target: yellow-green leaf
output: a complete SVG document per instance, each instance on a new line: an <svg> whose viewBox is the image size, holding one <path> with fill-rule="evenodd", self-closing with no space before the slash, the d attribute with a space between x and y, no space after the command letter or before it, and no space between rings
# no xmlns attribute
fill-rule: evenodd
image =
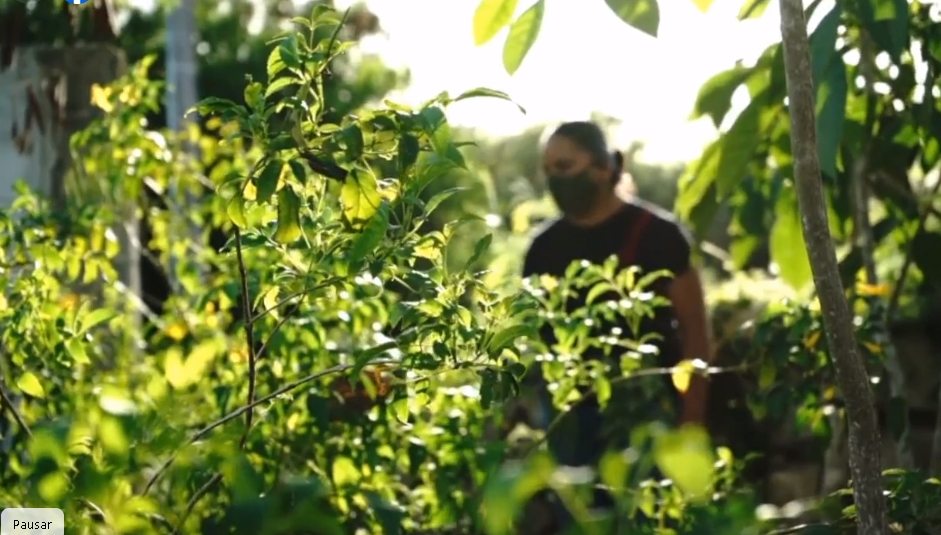
<svg viewBox="0 0 941 535"><path fill-rule="evenodd" d="M507 73L513 75L519 68L538 37L541 27L545 6L545 0L539 0L521 14L512 24L505 42L503 50L503 64Z"/></svg>
<svg viewBox="0 0 941 535"><path fill-rule="evenodd" d="M356 264L366 258L382 241L385 236L389 226L389 217L386 205L383 205L377 212L373 218L365 225L362 231L354 241L351 247L349 255L349 259L352 264Z"/></svg>
<svg viewBox="0 0 941 535"><path fill-rule="evenodd" d="M228 216L235 225L243 229L247 227L247 220L245 214L245 208L244 204L245 202L240 192L227 202L226 211Z"/></svg>
<svg viewBox="0 0 941 535"><path fill-rule="evenodd" d="M747 0L740 10L738 16L738 20L744 20L758 18L762 15L770 2L770 0Z"/></svg>
<svg viewBox="0 0 941 535"><path fill-rule="evenodd" d="M659 6L656 0L605 0L607 5L618 17L629 25L653 37L657 37L658 33L660 18Z"/></svg>
<svg viewBox="0 0 941 535"><path fill-rule="evenodd" d="M771 258L777 266L781 278L795 290L800 290L804 288L811 282L812 274L806 247L795 193L793 188L788 187L781 190L776 207L776 219L770 233L769 246Z"/></svg>
<svg viewBox="0 0 941 535"><path fill-rule="evenodd" d="M353 228L360 229L370 218L374 216L381 203L381 196L378 190L378 184L374 173L354 170L347 177L341 189L340 197L343 208L343 214L346 220Z"/></svg>
<svg viewBox="0 0 941 535"><path fill-rule="evenodd" d="M706 13L713 3L714 0L692 0L694 5L703 13Z"/></svg>
<svg viewBox="0 0 941 535"><path fill-rule="evenodd" d="M708 434L701 427L688 425L657 438L654 448L654 457L657 464L664 474L692 500L703 500L709 498L714 477L715 453L711 447Z"/></svg>
<svg viewBox="0 0 941 535"><path fill-rule="evenodd" d="M278 242L284 244L288 244L292 243L301 237L302 233L300 218L301 200L291 187L284 187L278 193L278 212L277 229L273 238Z"/></svg>
<svg viewBox="0 0 941 535"><path fill-rule="evenodd" d="M672 382L677 391L684 394L689 388L695 368L695 366L693 362L689 360L684 360L675 367L671 376Z"/></svg>
<svg viewBox="0 0 941 535"><path fill-rule="evenodd" d="M338 487L342 487L355 484L360 480L361 474L354 463L350 458L341 456L335 459L332 468L332 475L333 483Z"/></svg>
<svg viewBox="0 0 941 535"><path fill-rule="evenodd" d="M16 385L21 391L30 396L38 398L45 398L45 391L37 376L31 372L25 372L16 380Z"/></svg>
<svg viewBox="0 0 941 535"><path fill-rule="evenodd" d="M473 32L475 44L479 46L484 44L491 40L500 30L509 24L518 4L518 0L481 0L475 12L473 19Z"/></svg>
<svg viewBox="0 0 941 535"><path fill-rule="evenodd" d="M75 362L77 364L81 365L90 363L90 360L85 350L83 343L83 339L76 337L68 340L65 345L68 352Z"/></svg>

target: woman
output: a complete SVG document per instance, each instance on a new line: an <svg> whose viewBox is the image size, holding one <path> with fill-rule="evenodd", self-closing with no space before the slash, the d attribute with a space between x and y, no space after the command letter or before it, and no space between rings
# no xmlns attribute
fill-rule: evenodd
<svg viewBox="0 0 941 535"><path fill-rule="evenodd" d="M600 264L615 254L622 260L622 267L636 265L645 273L666 269L673 275L652 289L666 297L672 306L659 308L655 317L643 322L641 334L657 333L660 365L672 366L683 360L708 360L710 356L709 332L701 282L696 268L691 265L691 238L670 214L638 200L626 200L616 192L623 170L623 158L619 152L610 153L602 130L592 122L570 122L557 128L546 143L543 163L550 191L562 214L534 238L524 260L524 277L543 274L561 277L572 262L580 259ZM575 406L563 433L550 433L549 446L559 463L571 466L594 466L607 449L613 447L603 435L601 411L596 401L588 398ZM697 376L681 399L677 392L672 417L680 423L703 423L707 382ZM570 300L568 306L575 310L585 303L583 298ZM588 353L581 358L602 358ZM551 332L544 335L551 344ZM667 377L668 389L674 388ZM623 332L630 333L631 329L622 327Z"/></svg>

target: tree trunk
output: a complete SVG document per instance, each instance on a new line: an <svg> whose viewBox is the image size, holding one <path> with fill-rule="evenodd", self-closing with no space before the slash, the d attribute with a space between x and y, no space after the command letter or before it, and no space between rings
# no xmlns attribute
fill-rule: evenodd
<svg viewBox="0 0 941 535"><path fill-rule="evenodd" d="M823 317L823 322L839 385L846 403L849 435L849 460L860 535L884 535L887 531L886 501L882 493L880 438L873 398L867 373L857 345L851 315L842 287L835 250L830 234L817 149L814 92L807 29L801 0L780 0L781 26L790 113L796 187L803 232Z"/></svg>

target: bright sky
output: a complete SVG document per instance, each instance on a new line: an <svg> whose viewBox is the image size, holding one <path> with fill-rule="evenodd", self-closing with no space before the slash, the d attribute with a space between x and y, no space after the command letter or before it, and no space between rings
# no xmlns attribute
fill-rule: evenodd
<svg viewBox="0 0 941 535"><path fill-rule="evenodd" d="M538 40L513 78L506 74L502 65L502 46L506 30L481 48L473 45L472 19L478 0L367 0L368 7L378 15L387 36L373 38L363 46L382 55L389 64L410 67L413 84L394 100L415 105L445 89L453 94L479 86L505 91L529 112L524 116L512 104L490 99L461 102L448 112L452 123L478 128L494 135L512 134L537 123L586 119L594 110L625 121L614 142L623 145L634 139L647 142L644 159L661 163L697 158L703 145L715 137L716 131L708 121L687 122L699 86L713 74L733 66L737 59L754 60L764 48L780 39L777 1L772 2L760 20L740 22L735 19L743 0L715 0L707 15L700 13L690 0L660 0L661 20L659 39L654 39L625 25L608 9L603 0L549 0ZM525 10L532 2L522 0L518 12Z"/></svg>

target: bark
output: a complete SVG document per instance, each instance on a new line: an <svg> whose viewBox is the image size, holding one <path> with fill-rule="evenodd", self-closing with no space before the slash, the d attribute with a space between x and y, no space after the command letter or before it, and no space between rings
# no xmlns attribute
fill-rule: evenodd
<svg viewBox="0 0 941 535"><path fill-rule="evenodd" d="M857 513L857 532L861 535L882 535L887 533L886 503L882 489L880 440L873 397L868 377L855 337L852 319L839 274L836 254L830 234L817 149L814 94L807 28L801 0L780 0L781 24L790 115L796 186L803 231L822 313L824 326L839 385L845 399L849 436L849 461Z"/></svg>

